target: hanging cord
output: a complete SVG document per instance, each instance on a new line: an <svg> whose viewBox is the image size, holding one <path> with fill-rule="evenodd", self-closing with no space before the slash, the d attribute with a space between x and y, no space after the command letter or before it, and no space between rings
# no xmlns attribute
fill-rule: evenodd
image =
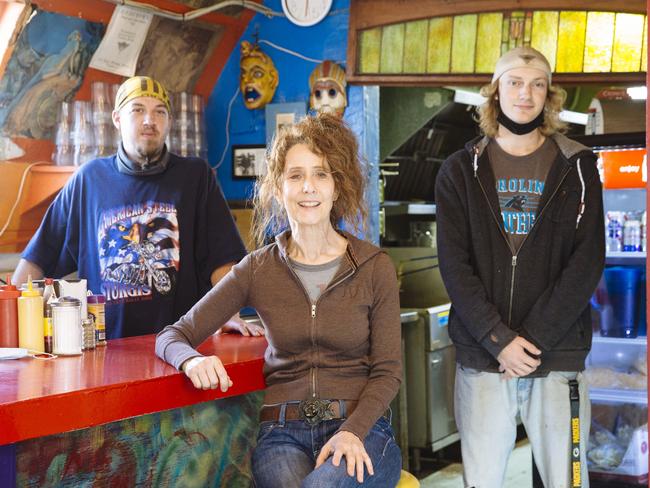
<svg viewBox="0 0 650 488"><path fill-rule="evenodd" d="M28 174L34 166L46 164L47 163L39 162L37 163L33 163L26 167L22 175L20 184L17 196L13 205L10 211L7 219L4 225L0 231L0 237L3 236L11 221L21 199L25 184L26 178Z"/></svg>
<svg viewBox="0 0 650 488"><path fill-rule="evenodd" d="M225 128L226 138L226 142L221 157L219 161L214 168L215 170L219 168L222 164L224 162L227 151L230 145L229 126L230 122L231 112L232 106L237 96L240 92L239 85L229 103L228 108L226 121Z"/></svg>
<svg viewBox="0 0 650 488"><path fill-rule="evenodd" d="M285 14L273 10L250 0L227 0L210 6L192 10L182 14L163 9L152 5L132 0L103 0L112 4L133 7L153 14L162 17L183 22L190 21L217 10L220 10L228 7L237 6L249 9L262 14L269 18L283 16Z"/></svg>
<svg viewBox="0 0 650 488"><path fill-rule="evenodd" d="M262 39L257 42L260 44L266 44L278 50L289 54L304 60L318 64L319 63L323 62L323 60L312 58L306 56L296 52L273 43L267 40Z"/></svg>

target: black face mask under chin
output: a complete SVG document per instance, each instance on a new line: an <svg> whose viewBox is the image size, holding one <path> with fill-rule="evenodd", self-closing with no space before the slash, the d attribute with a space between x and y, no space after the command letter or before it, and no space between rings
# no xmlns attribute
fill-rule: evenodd
<svg viewBox="0 0 650 488"><path fill-rule="evenodd" d="M517 135L524 135L529 133L543 125L544 119L544 110L542 110L538 116L530 122L523 124L518 123L509 118L500 110L496 120L511 132Z"/></svg>
<svg viewBox="0 0 650 488"><path fill-rule="evenodd" d="M159 158L154 161L149 161L148 164L142 165L136 163L130 159L125 150L122 143L120 143L116 156L117 168L119 172L134 176L144 176L160 174L166 170L169 160L169 153L165 145Z"/></svg>

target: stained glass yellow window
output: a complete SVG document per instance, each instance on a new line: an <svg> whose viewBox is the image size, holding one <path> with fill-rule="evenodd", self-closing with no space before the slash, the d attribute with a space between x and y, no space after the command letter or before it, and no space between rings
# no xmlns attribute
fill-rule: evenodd
<svg viewBox="0 0 650 488"><path fill-rule="evenodd" d="M614 37L614 28L615 14L604 12L589 12L587 15L587 22L583 68L585 72L608 72L611 70L612 58L612 40Z"/></svg>
<svg viewBox="0 0 650 488"><path fill-rule="evenodd" d="M612 71L617 72L628 72L640 70L641 56L642 49L639 49L639 40L643 41L643 36L644 16L631 14L618 14L616 17L612 67Z"/></svg>
<svg viewBox="0 0 650 488"><path fill-rule="evenodd" d="M454 17L452 44L451 72L456 73L473 73L475 64L476 40L478 17L477 15L463 15Z"/></svg>
<svg viewBox="0 0 650 488"><path fill-rule="evenodd" d="M451 41L453 29L453 17L439 17L430 19L429 24L427 47L427 72L432 73L448 73L450 69L451 53Z"/></svg>
<svg viewBox="0 0 650 488"><path fill-rule="evenodd" d="M558 30L559 32L557 46L557 57L555 71L560 72L581 72L583 67L585 41L586 23L587 16L585 12L578 12L570 11L560 13L559 26Z"/></svg>
<svg viewBox="0 0 650 488"><path fill-rule="evenodd" d="M601 73L616 72L639 73L647 70L647 16L639 14L593 11L519 11L481 13L432 18L377 27L359 31L357 71L361 74L485 74L491 73L498 57L513 46L530 45L540 50L549 60L555 73Z"/></svg>

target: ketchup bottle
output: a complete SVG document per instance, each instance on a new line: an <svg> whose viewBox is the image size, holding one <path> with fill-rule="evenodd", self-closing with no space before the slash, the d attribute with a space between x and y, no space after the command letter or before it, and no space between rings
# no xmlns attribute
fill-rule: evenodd
<svg viewBox="0 0 650 488"><path fill-rule="evenodd" d="M10 276L8 274L7 279L7 285L0 286L0 347L18 347L19 342L18 337L18 315L17 300L21 293L15 286L11 284Z"/></svg>

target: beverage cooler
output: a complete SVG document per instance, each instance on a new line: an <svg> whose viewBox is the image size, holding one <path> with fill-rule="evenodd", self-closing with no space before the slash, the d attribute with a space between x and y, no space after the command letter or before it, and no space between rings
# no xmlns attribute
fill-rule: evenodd
<svg viewBox="0 0 650 488"><path fill-rule="evenodd" d="M620 483L646 485L648 481L647 343L646 320L646 226L645 153L642 136L638 139L637 144L617 146L614 134L604 147L601 143L591 144L599 155L599 167L603 181L606 236L606 269L592 300L594 331L592 350L587 359L585 375L588 382L592 407L591 427L587 453L590 478L604 486Z"/></svg>

